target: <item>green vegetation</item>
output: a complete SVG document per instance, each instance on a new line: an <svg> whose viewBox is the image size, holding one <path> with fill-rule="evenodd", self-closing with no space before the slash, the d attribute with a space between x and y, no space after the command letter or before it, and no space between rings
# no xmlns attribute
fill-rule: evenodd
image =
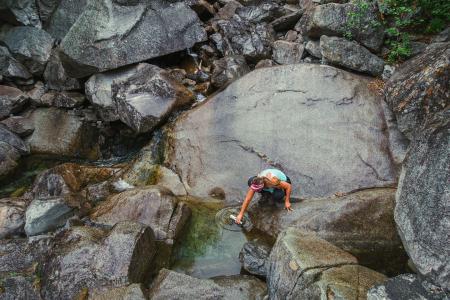
<svg viewBox="0 0 450 300"><path fill-rule="evenodd" d="M386 29L386 39L385 43L389 51L387 55L387 60L391 63L408 58L411 54L411 50L410 33L423 34L432 34L437 33L444 29L450 22L450 1L446 0L377 0L380 13L380 18L382 23ZM364 24L364 18L373 3L365 0L354 0L355 10L348 14L347 29L344 35L347 39L352 39L352 29L357 28L364 29L364 26L380 26L380 22L372 22L369 24Z"/></svg>

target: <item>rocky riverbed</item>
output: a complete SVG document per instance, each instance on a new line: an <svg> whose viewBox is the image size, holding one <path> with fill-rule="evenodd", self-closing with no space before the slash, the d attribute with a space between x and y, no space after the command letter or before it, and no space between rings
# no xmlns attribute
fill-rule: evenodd
<svg viewBox="0 0 450 300"><path fill-rule="evenodd" d="M354 1L268 0L81 0L0 0L0 299L396 299L450 299L450 279L450 47L449 28L434 36L413 35L415 48L407 61L393 65L387 63L384 25L347 27L358 8ZM287 213L280 205L255 197L248 212L249 227L231 230L215 217L221 210L240 206L247 190L247 178L268 167L283 170L293 182L293 212ZM379 2L367 2L367 9L359 13L364 24L380 24Z"/></svg>

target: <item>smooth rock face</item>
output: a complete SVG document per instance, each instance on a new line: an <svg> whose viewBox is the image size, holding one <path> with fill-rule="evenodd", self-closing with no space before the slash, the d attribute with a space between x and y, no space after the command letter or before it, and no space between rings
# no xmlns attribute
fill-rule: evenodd
<svg viewBox="0 0 450 300"><path fill-rule="evenodd" d="M350 3L342 4L332 3L316 6L308 20L305 31L306 35L314 38L318 38L323 35L334 36L343 36L345 32L349 32L353 35L351 37L372 51L378 51L383 43L384 33L383 26L374 26L368 25L374 22L379 22L376 9L369 8L366 13L355 10L357 5ZM353 12L361 14L361 25L352 26L346 25L349 20L349 16L351 12Z"/></svg>
<svg viewBox="0 0 450 300"><path fill-rule="evenodd" d="M25 223L24 217L27 204L26 200L18 198L8 198L4 199L0 199L0 239L6 238L19 235L23 233L23 227Z"/></svg>
<svg viewBox="0 0 450 300"><path fill-rule="evenodd" d="M63 67L60 59L57 50L53 50L45 69L44 78L46 82L49 89L54 90L60 91L71 90L77 90L81 88L80 82L77 79L69 77Z"/></svg>
<svg viewBox="0 0 450 300"><path fill-rule="evenodd" d="M427 121L421 131L411 142L403 167L396 197L395 220L401 237L406 250L419 273L431 279L432 282L450 292L450 230L449 220L450 216L450 173L448 167L450 163L450 109L443 113L437 114Z"/></svg>
<svg viewBox="0 0 450 300"><path fill-rule="evenodd" d="M199 279L186 275L165 269L162 269L157 277L154 281L151 288L149 298L154 300L161 299L198 299L202 300L215 299L263 299L265 292L265 286L263 282L250 276L242 276L222 277L215 280L203 279Z"/></svg>
<svg viewBox="0 0 450 300"><path fill-rule="evenodd" d="M324 196L338 192L346 192L361 188L392 185L396 177L391 160L386 148L387 143L381 98L367 88L367 79L332 67L306 64L296 64L255 70L236 81L204 104L182 115L168 132L166 160L169 166L179 174L188 193L195 196L206 197L211 189L219 187L226 191L227 203L236 203L244 197L248 188L247 179L267 167L274 167L283 170L293 181L293 197Z"/></svg>
<svg viewBox="0 0 450 300"><path fill-rule="evenodd" d="M86 6L87 0L80 0L76 1L68 0L59 0L52 12L44 27L46 31L52 35L55 39L62 40L79 17L84 11ZM42 2L49 2L48 0L46 1L39 1Z"/></svg>
<svg viewBox="0 0 450 300"><path fill-rule="evenodd" d="M26 118L19 116L12 116L0 122L0 123L4 125L12 132L20 136L20 137L24 137L29 135L34 131L34 127L31 121L27 118Z"/></svg>
<svg viewBox="0 0 450 300"><path fill-rule="evenodd" d="M26 26L22 26L18 27L14 27L8 30L3 40L15 58L19 61L34 75L41 75L44 71L45 66L50 56L54 41L52 37L45 31L37 28Z"/></svg>
<svg viewBox="0 0 450 300"><path fill-rule="evenodd" d="M43 267L43 284L41 292L45 299L71 299L80 294L84 288L92 289L103 286L121 286L126 284L143 282L150 269L155 252L154 237L151 229L139 223L129 222L122 222L114 226L110 232L87 227L73 227L59 236L55 243L46 263Z"/></svg>
<svg viewBox="0 0 450 300"><path fill-rule="evenodd" d="M338 299L359 299L357 295L366 294L368 288L374 284L382 282L386 277L379 273L357 265L357 260L351 255L310 233L306 233L297 229L289 228L279 236L270 254L267 278L270 299L324 299L331 293Z"/></svg>
<svg viewBox="0 0 450 300"><path fill-rule="evenodd" d="M292 203L293 212L286 214L282 207L277 208L267 203L261 203L251 208L250 212L255 227L274 237L284 230L290 227L316 233L318 237L326 240L358 257L359 261L373 268L379 268L388 273L397 267L406 265L407 256L401 253L402 244L397 232L396 225L394 221L395 189L370 189L357 192L338 198L334 197L304 200L299 203Z"/></svg>
<svg viewBox="0 0 450 300"><path fill-rule="evenodd" d="M311 40L307 42L305 46L305 50L312 56L316 57L317 58L322 58L322 55L320 49L320 41L313 41Z"/></svg>
<svg viewBox="0 0 450 300"><path fill-rule="evenodd" d="M213 62L213 73L211 79L211 83L218 88L222 87L236 79L241 77L251 71L247 64L244 57L240 55L236 55L234 56L227 56Z"/></svg>
<svg viewBox="0 0 450 300"><path fill-rule="evenodd" d="M30 236L46 233L64 225L68 218L70 218L74 213L73 209L68 206L63 198L56 198L52 199L33 200L28 207L26 213L25 233Z"/></svg>
<svg viewBox="0 0 450 300"><path fill-rule="evenodd" d="M22 91L18 89L13 87L0 85L0 120L6 118L11 114L16 113L21 110L23 106L28 102L28 98Z"/></svg>
<svg viewBox="0 0 450 300"><path fill-rule="evenodd" d="M102 119L107 122L120 120L115 103L113 100L112 89L113 83L117 83L125 81L140 69L147 65L145 64L138 64L138 65L126 67L125 68L108 72L95 74L91 76L85 84L85 94L89 101L96 107L97 111Z"/></svg>
<svg viewBox="0 0 450 300"><path fill-rule="evenodd" d="M60 109L52 108L38 108L30 116L35 128L34 132L27 140L33 154L49 154L70 157L85 157L94 158L98 157L98 149L96 131L91 125L85 122L79 117Z"/></svg>
<svg viewBox="0 0 450 300"><path fill-rule="evenodd" d="M387 281L371 288L367 293L367 300L395 300L402 299L419 300L421 299L438 300L448 299L444 292L437 287L427 282L421 281L416 275L410 274L403 274L387 280Z"/></svg>
<svg viewBox="0 0 450 300"><path fill-rule="evenodd" d="M113 225L120 221L129 220L140 222L149 226L153 229L157 240L175 239L175 233L179 232L173 229L179 226L173 222L178 219L175 213L178 204L174 196L166 189L156 186L148 186L150 187L129 190L113 196L106 200L96 207L91 215L91 219L96 222L109 225ZM186 214L186 208L178 213ZM186 218L180 219L185 223Z"/></svg>
<svg viewBox="0 0 450 300"><path fill-rule="evenodd" d="M293 42L289 42L281 40L280 41L276 41L273 45L272 59L279 64L291 64L300 63L303 54L304 48L301 44Z"/></svg>
<svg viewBox="0 0 450 300"><path fill-rule="evenodd" d="M322 35L320 39L320 49L322 57L326 62L340 66L363 73L367 73L374 76L377 76L382 74L384 67L384 60L373 54L368 50L357 43L353 41L349 41L343 38L333 37Z"/></svg>
<svg viewBox="0 0 450 300"><path fill-rule="evenodd" d="M183 185L178 175L174 172L166 167L160 166L158 170L158 177L156 182L158 185L168 189L176 196L186 196L187 194L186 190Z"/></svg>
<svg viewBox="0 0 450 300"><path fill-rule="evenodd" d="M412 139L421 125L430 115L443 110L450 104L450 42L432 44L427 48L425 52L406 62L400 66L386 84L385 90L387 102L396 116L399 129L408 139Z"/></svg>
<svg viewBox="0 0 450 300"><path fill-rule="evenodd" d="M131 284L128 286L112 288L110 287L103 288L99 288L92 291L89 291L89 295L88 300L117 300L121 299L126 300L147 300L145 289L142 284Z"/></svg>
<svg viewBox="0 0 450 300"><path fill-rule="evenodd" d="M169 76L168 72L153 65L147 64L139 68L137 72L125 80L113 83L113 97L116 104L118 113L120 120L139 133L151 131L162 120L168 117L171 112L180 107L187 104L192 101L194 97L192 92L174 80Z"/></svg>
<svg viewBox="0 0 450 300"><path fill-rule="evenodd" d="M6 47L0 46L0 74L5 77L10 78L28 79L32 77L28 70L19 62L14 58Z"/></svg>
<svg viewBox="0 0 450 300"><path fill-rule="evenodd" d="M267 273L267 260L268 260L271 248L265 245L254 242L248 242L244 244L244 245L239 255L240 260L244 269L250 273L254 275L263 276L265 277Z"/></svg>
<svg viewBox="0 0 450 300"><path fill-rule="evenodd" d="M20 24L27 26L41 27L41 23L38 12L35 0L4 0L0 5L0 18L10 22L15 21ZM3 10L9 10L9 13L13 15L13 16L8 16L8 12L2 11ZM10 20L12 17L16 20Z"/></svg>
<svg viewBox="0 0 450 300"><path fill-rule="evenodd" d="M61 46L63 54L61 58L65 68L69 75L77 78L112 69L182 50L191 47L196 43L206 40L206 34L196 14L183 3L177 3L170 6L168 1L158 1L138 0L128 3L122 1L102 0L89 2L81 16L77 20L63 40Z"/></svg>

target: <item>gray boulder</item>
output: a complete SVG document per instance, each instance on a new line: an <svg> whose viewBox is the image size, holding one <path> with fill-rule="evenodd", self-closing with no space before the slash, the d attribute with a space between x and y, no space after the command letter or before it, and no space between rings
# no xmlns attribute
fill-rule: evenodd
<svg viewBox="0 0 450 300"><path fill-rule="evenodd" d="M289 228L279 236L270 254L267 281L270 299L326 299L329 294L338 299L360 299L359 295L365 295L370 287L385 280L385 276L369 269L358 265L356 258L333 245L317 237L313 234L309 234L296 229Z"/></svg>
<svg viewBox="0 0 450 300"><path fill-rule="evenodd" d="M113 83L117 83L125 81L140 70L146 66L146 64L139 64L132 66L126 67L122 69L92 75L85 84L85 93L87 98L95 107L97 112L102 119L107 122L120 120L115 103L113 100L112 89Z"/></svg>
<svg viewBox="0 0 450 300"><path fill-rule="evenodd" d="M17 275L6 278L2 278L2 285L1 283L2 291L2 299L7 300L23 299L32 300L40 300L41 298L39 294L35 289L31 280L19 274Z"/></svg>
<svg viewBox="0 0 450 300"><path fill-rule="evenodd" d="M47 199L32 200L26 211L25 231L28 236L32 236L46 233L54 230L64 225L69 218L74 215L74 210L68 206L63 198L51 198Z"/></svg>
<svg viewBox="0 0 450 300"><path fill-rule="evenodd" d="M45 69L44 74L44 78L47 85L49 89L54 90L60 91L71 90L76 90L81 89L80 83L77 79L69 77L66 72L62 65L61 61L58 54L58 49L53 50Z"/></svg>
<svg viewBox="0 0 450 300"><path fill-rule="evenodd" d="M386 126L383 115L382 98L368 88L368 79L328 66L298 64L258 69L235 81L222 91L194 110L184 113L167 132L165 161L172 170L176 170L189 194L205 198L213 188L219 187L226 191L227 204L238 204L248 190L247 179L267 167L274 167L285 171L294 183L292 197L305 196L323 196L363 188L392 185L397 179L387 145Z"/></svg>
<svg viewBox="0 0 450 300"><path fill-rule="evenodd" d="M27 118L20 116L12 116L8 118L0 122L0 123L4 125L12 132L16 134L21 137L25 137L29 135L34 131L34 127L31 121Z"/></svg>
<svg viewBox="0 0 450 300"><path fill-rule="evenodd" d="M387 280L387 281L371 288L367 293L367 300L420 300L424 299L433 300L445 300L450 298L438 287L428 282L420 280L417 275L411 274L403 274Z"/></svg>
<svg viewBox="0 0 450 300"><path fill-rule="evenodd" d="M255 65L255 69L262 68L277 66L277 65L273 60L269 59L265 59L260 61Z"/></svg>
<svg viewBox="0 0 450 300"><path fill-rule="evenodd" d="M172 112L181 107L190 103L194 98L193 93L181 84L171 78L168 72L156 66L147 64L140 68L138 67L137 72L128 78L122 81L114 82L112 87L113 93L113 98L116 104L118 113L120 120L137 132L141 133L150 131L156 127L160 122L168 117Z"/></svg>
<svg viewBox="0 0 450 300"><path fill-rule="evenodd" d="M283 16L287 12L284 8L275 2L266 2L258 5L247 6L239 7L235 11L238 16L247 21L254 23L270 22L274 20Z"/></svg>
<svg viewBox="0 0 450 300"><path fill-rule="evenodd" d="M26 143L15 134L7 129L4 125L0 124L0 142L2 142L8 144L18 151L19 154L24 155L28 154L30 153L30 149Z"/></svg>
<svg viewBox="0 0 450 300"><path fill-rule="evenodd" d="M14 148L14 147L7 143L2 141L0 141L0 178L2 178L14 170L18 165L18 161L20 157L20 155L19 151Z"/></svg>
<svg viewBox="0 0 450 300"><path fill-rule="evenodd" d="M0 199L0 239L8 238L12 236L17 236L23 233L23 229L25 222L24 216L26 207L28 203L25 199L17 198L7 198L3 199Z"/></svg>
<svg viewBox="0 0 450 300"><path fill-rule="evenodd" d="M73 108L81 106L86 99L84 95L80 93L76 92L67 92L65 91L61 92L53 91L49 91L42 96L36 104L40 106L54 107L61 108Z"/></svg>
<svg viewBox="0 0 450 300"><path fill-rule="evenodd" d="M427 121L425 125L411 142L407 156L404 162L396 196L395 219L399 232L406 250L418 272L446 290L450 292L450 246L448 242L450 238L450 223L448 223L450 206L450 187L448 183L450 179L450 173L448 167L450 163L450 111L447 107L446 111L435 115Z"/></svg>
<svg viewBox="0 0 450 300"><path fill-rule="evenodd" d="M54 41L52 37L45 31L37 28L26 26L20 26L18 27L14 27L8 30L2 40L16 59L20 62L34 75L40 76L44 72L45 66L50 57L50 56Z"/></svg>
<svg viewBox="0 0 450 300"><path fill-rule="evenodd" d="M36 27L41 28L41 24L35 0L3 0L0 4L0 19L11 23L17 25L21 24L27 26L32 26Z"/></svg>
<svg viewBox="0 0 450 300"><path fill-rule="evenodd" d="M119 287L102 287L89 291L89 294L87 300L147 300L145 287L141 284L134 283L127 286Z"/></svg>
<svg viewBox="0 0 450 300"><path fill-rule="evenodd" d="M432 44L428 47L425 52L402 64L396 71L386 84L385 88L386 100L393 112L395 113L399 129L407 138L411 140L426 119L435 113L446 109L450 103L450 88L449 84L450 70L450 42Z"/></svg>
<svg viewBox="0 0 450 300"><path fill-rule="evenodd" d="M342 36L350 32L352 38L371 50L377 52L380 48L383 42L384 34L384 30L378 17L378 10L370 4L367 11L359 11L357 4L349 3L341 4L333 3L316 6L310 13L310 17L304 19L307 24L301 24L303 17L296 26L297 30L313 38L319 38L323 35L334 36ZM352 26L350 20L352 13L360 15L358 24ZM379 22L377 26L373 25L374 22ZM302 29L300 25L304 25Z"/></svg>
<svg viewBox="0 0 450 300"><path fill-rule="evenodd" d="M38 9L40 18L42 23L45 25L48 20L49 20L52 14L55 10L58 4L61 0L37 0L36 2Z"/></svg>
<svg viewBox="0 0 450 300"><path fill-rule="evenodd" d="M320 41L315 41L311 40L307 42L305 46L305 50L312 56L320 59L321 57L322 59L322 55L320 47Z"/></svg>
<svg viewBox="0 0 450 300"><path fill-rule="evenodd" d="M27 138L27 142L30 146L31 152L35 154L48 154L66 157L88 157L94 159L99 156L98 143L98 137L96 129L90 124L81 118L72 113L61 109L53 108L38 108L32 112L29 118L33 123L35 129L32 135ZM58 128L57 132L54 128Z"/></svg>
<svg viewBox="0 0 450 300"><path fill-rule="evenodd" d="M46 1L48 6L53 4L52 12L48 16L44 24L44 29L54 37L55 39L62 40L69 31L79 17L84 11L86 7L88 0L80 0L76 1L70 0L60 0L56 2L51 0L38 1L43 5Z"/></svg>
<svg viewBox="0 0 450 300"><path fill-rule="evenodd" d="M384 60L373 54L368 50L357 43L353 41L349 41L343 38L335 37L329 37L323 34L320 39L320 48L322 59L328 63L347 68L356 71L369 74L374 76L378 76L382 74L384 69Z"/></svg>
<svg viewBox="0 0 450 300"><path fill-rule="evenodd" d="M26 94L25 94L20 90L16 88L8 86L0 85L0 120L5 118L12 114L19 112L25 105L29 99Z"/></svg>
<svg viewBox="0 0 450 300"><path fill-rule="evenodd" d="M218 88L222 87L236 79L242 76L251 71L247 64L244 57L240 55L235 55L233 56L227 56L213 62L213 72L211 78L211 82L214 86Z"/></svg>
<svg viewBox="0 0 450 300"><path fill-rule="evenodd" d="M273 48L272 59L279 64L293 64L300 63L303 53L304 49L304 45L297 43L280 40L273 43Z"/></svg>
<svg viewBox="0 0 450 300"><path fill-rule="evenodd" d="M227 299L230 295L233 299L241 299L262 300L267 298L267 286L265 282L253 276L245 275L234 275L232 276L220 276L212 278L215 283L228 291Z"/></svg>
<svg viewBox="0 0 450 300"><path fill-rule="evenodd" d="M6 47L0 46L0 75L1 75L7 78L11 78L28 79L32 77L28 70L19 62L14 58Z"/></svg>
<svg viewBox="0 0 450 300"><path fill-rule="evenodd" d="M248 242L244 244L244 245L239 255L240 260L244 269L250 273L254 275L261 276L265 277L267 273L267 263L270 253L271 249L269 246L255 242Z"/></svg>
<svg viewBox="0 0 450 300"><path fill-rule="evenodd" d="M61 58L64 66L69 75L78 78L146 60L192 47L196 43L206 40L206 34L196 14L183 3L177 3L170 5L169 1L157 1L139 0L128 3L122 1L102 0L89 2L84 11L64 38L61 44L62 54Z"/></svg>
<svg viewBox="0 0 450 300"><path fill-rule="evenodd" d="M294 26L303 14L303 10L299 10L297 11L291 12L277 19L272 21L270 24L274 29L274 30L278 32L282 31L286 31L293 28Z"/></svg>
<svg viewBox="0 0 450 300"><path fill-rule="evenodd" d="M148 187L129 190L113 196L108 199L97 206L91 215L91 219L96 222L109 225L113 225L121 221L129 220L143 223L151 227L155 234L156 240L173 240L177 238L180 231L184 224L190 216L190 209L182 203L178 202L171 192L166 189L156 186L150 186Z"/></svg>
<svg viewBox="0 0 450 300"><path fill-rule="evenodd" d="M86 227L73 227L59 236L53 244L53 249L49 254L47 260L42 269L42 284L41 293L44 299L73 299L85 289L93 289L108 286L114 287L143 282L149 273L156 248L154 242L153 234L151 229L139 223L129 222L120 222L109 231Z"/></svg>

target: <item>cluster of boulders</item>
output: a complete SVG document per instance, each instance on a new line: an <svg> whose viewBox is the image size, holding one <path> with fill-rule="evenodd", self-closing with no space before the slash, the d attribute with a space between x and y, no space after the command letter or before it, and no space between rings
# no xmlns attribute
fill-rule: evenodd
<svg viewBox="0 0 450 300"><path fill-rule="evenodd" d="M95 1L53 0L5 0L0 5L0 185L19 171L21 156L40 155L59 159L104 160L140 149L128 163L112 164L63 163L40 173L31 185L0 200L0 298L11 299L265 299L414 299L445 299L450 289L449 199L450 163L449 29L426 43L416 43L414 58L395 68L384 65L384 31L375 1L362 12L356 3L344 1L276 0ZM251 274L202 279L170 271L170 254L192 212L182 196L219 198L226 205L239 205L247 189L247 178L268 167L281 169L293 180L293 212L288 214L275 204L255 201L249 211L255 228L277 240L273 246L254 242L245 244L240 255L244 271ZM372 76L382 76L386 80L384 89ZM357 14L361 26L352 26L351 16ZM415 274L405 274L408 257Z"/></svg>

